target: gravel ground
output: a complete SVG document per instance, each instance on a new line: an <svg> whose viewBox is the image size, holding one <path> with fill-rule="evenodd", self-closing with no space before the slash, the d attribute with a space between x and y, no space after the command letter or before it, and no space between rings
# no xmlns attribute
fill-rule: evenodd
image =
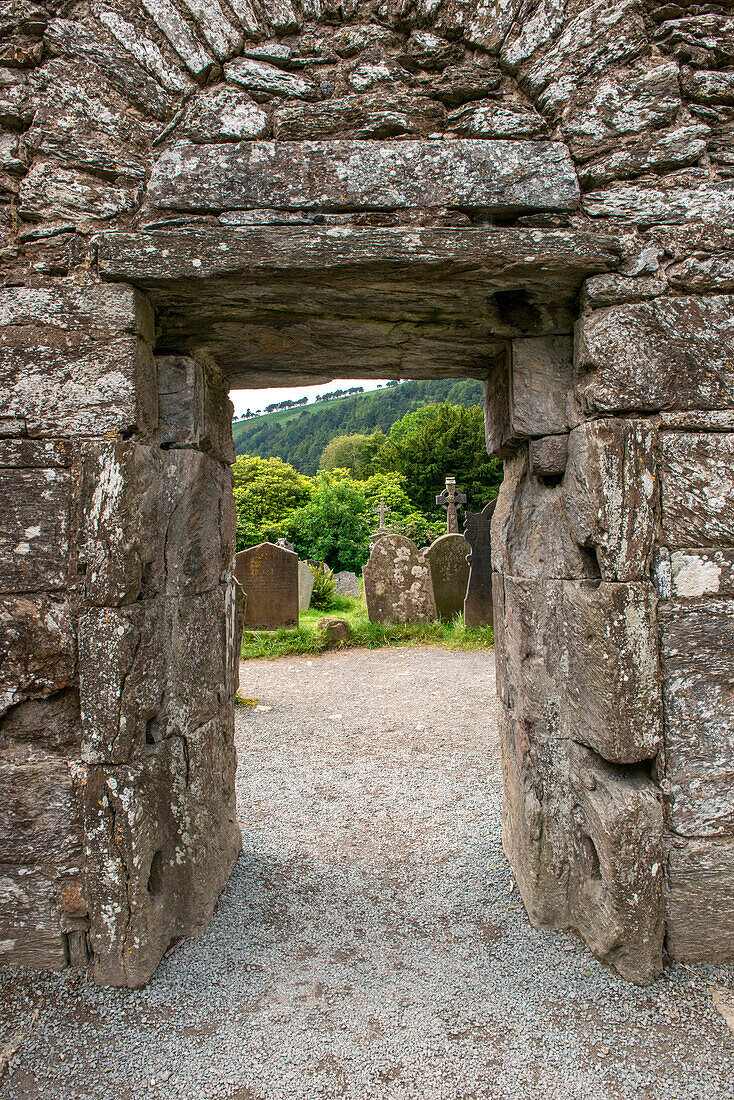
<svg viewBox="0 0 734 1100"><path fill-rule="evenodd" d="M76 976L0 971L0 1043L22 1027L28 1030L0 1091L2 1098L170 1098L252 1100L342 1097L387 1100L537 1100L734 1097L734 1038L712 1005L709 987L734 988L734 972L721 968L671 968L653 987L639 991L604 969L569 935L534 931L529 925L500 847L500 790L492 655L427 648L368 651L242 663L242 694L259 697L261 709L238 713L239 803L245 838L243 853L206 936L180 945L144 991L101 990Z"/></svg>

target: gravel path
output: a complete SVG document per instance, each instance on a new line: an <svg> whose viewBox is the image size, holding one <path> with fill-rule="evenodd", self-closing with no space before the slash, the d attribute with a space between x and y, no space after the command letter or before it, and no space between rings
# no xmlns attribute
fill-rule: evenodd
<svg viewBox="0 0 734 1100"><path fill-rule="evenodd" d="M734 973L721 968L672 968L650 989L637 990L597 965L575 938L532 930L514 891L500 843L500 782L491 655L426 649L366 651L242 663L242 694L259 698L262 709L238 713L239 802L245 837L243 854L205 937L180 945L143 991L100 990L78 977L0 971L0 1043L40 1011L0 1089L2 1098L149 1098L284 1100L334 1098L393 1100L611 1100L734 1097L734 1037L713 1007L708 986L734 987Z"/></svg>

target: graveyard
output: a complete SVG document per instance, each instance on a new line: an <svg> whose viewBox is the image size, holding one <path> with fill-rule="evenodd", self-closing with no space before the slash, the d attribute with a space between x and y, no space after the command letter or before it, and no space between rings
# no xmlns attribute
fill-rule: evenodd
<svg viewBox="0 0 734 1100"><path fill-rule="evenodd" d="M165 1095L190 1100L732 1100L734 1071L734 7L725 0L4 0L0 8L0 1089L1 1100L132 1100Z"/></svg>
<svg viewBox="0 0 734 1100"><path fill-rule="evenodd" d="M370 535L370 553L360 577L349 569L334 573L326 562L298 559L295 548L283 538L274 543L262 543L235 555L235 575L245 597L242 657L248 658L324 651L333 647L420 644L442 644L457 648L489 648L493 645L491 579L491 552L488 529L495 501L490 501L482 514L467 513L468 538L459 533L459 512L466 504L466 495L456 488L456 479L448 474L445 487L436 497L436 506L446 510L446 531L421 551L405 536L389 528L389 508L383 499L374 510L378 528Z"/></svg>

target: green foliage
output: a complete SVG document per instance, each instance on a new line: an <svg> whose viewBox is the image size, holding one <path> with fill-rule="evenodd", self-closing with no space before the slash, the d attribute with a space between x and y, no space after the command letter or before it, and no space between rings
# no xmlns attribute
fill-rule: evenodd
<svg viewBox="0 0 734 1100"><path fill-rule="evenodd" d="M480 382L469 379L444 379L429 381L409 381L381 389L301 408L292 408L234 423L233 431L237 452L266 457L276 455L303 473L315 476L326 445L336 436L374 433L377 428L383 433L389 432L392 424L406 413L428 403L445 402L468 406L482 403L482 387ZM374 462L375 456L365 456L365 462Z"/></svg>
<svg viewBox="0 0 734 1100"><path fill-rule="evenodd" d="M330 471L340 468L347 469L354 478L366 477L374 467L380 452L386 441L386 435L379 429L370 435L363 434L339 435L330 440L323 452L319 464L321 470Z"/></svg>
<svg viewBox="0 0 734 1100"><path fill-rule="evenodd" d="M402 474L414 505L427 516L436 516L435 496L443 487L446 474L456 476L458 487L468 496L468 508L473 511L481 510L489 500L496 497L502 477L502 463L489 457L486 451L482 408L478 406L467 408L446 404L427 406L407 414L393 425L380 459L383 468L397 471Z"/></svg>
<svg viewBox="0 0 734 1100"><path fill-rule="evenodd" d="M335 580L333 574L322 565L320 565L315 569L311 567L314 577L314 584L310 602L312 607L322 610L326 610L331 608L335 597Z"/></svg>
<svg viewBox="0 0 734 1100"><path fill-rule="evenodd" d="M331 473L323 473L316 478L313 493L308 503L292 512L287 522L286 529L300 556L325 561L335 571L348 569L359 572L369 554L369 532L366 497L360 486L349 478L348 471L338 470Z"/></svg>
<svg viewBox="0 0 734 1100"><path fill-rule="evenodd" d="M273 541L284 534L286 521L293 511L309 499L313 489L311 481L277 458L264 459L250 456L239 456L232 467L234 478L234 497L237 514L237 551L267 540Z"/></svg>

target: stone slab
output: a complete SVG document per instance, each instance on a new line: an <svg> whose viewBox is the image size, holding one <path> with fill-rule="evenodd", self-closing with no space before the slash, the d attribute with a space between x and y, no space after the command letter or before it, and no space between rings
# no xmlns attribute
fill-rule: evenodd
<svg viewBox="0 0 734 1100"><path fill-rule="evenodd" d="M371 622L422 622L435 620L437 616L432 584L430 564L411 540L400 534L385 534L374 543L369 560L363 568L363 577L368 615Z"/></svg>
<svg viewBox="0 0 734 1100"><path fill-rule="evenodd" d="M61 691L72 683L76 666L76 650L75 633L69 604L49 594L20 594L0 597L0 713L0 717L9 709L30 698L41 698Z"/></svg>
<svg viewBox="0 0 734 1100"><path fill-rule="evenodd" d="M662 541L672 549L691 546L734 546L734 433L718 432L663 432L661 438Z"/></svg>
<svg viewBox="0 0 734 1100"><path fill-rule="evenodd" d="M658 298L648 301L599 309L582 317L577 328L575 373L576 377L576 397L583 412L609 413L627 411L653 412L657 410L724 409L734 405L734 296Z"/></svg>
<svg viewBox="0 0 734 1100"><path fill-rule="evenodd" d="M311 598L315 581L315 576L308 562L299 560L298 565L298 599L299 613L306 612L310 606Z"/></svg>
<svg viewBox="0 0 734 1100"><path fill-rule="evenodd" d="M464 624L469 627L479 627L493 624L491 524L497 501L489 502L480 513L465 512L464 529L464 536L469 546L470 552L468 557L469 575L464 602Z"/></svg>
<svg viewBox="0 0 734 1100"><path fill-rule="evenodd" d="M209 923L218 897L236 863L241 841L235 810L234 777L236 764L232 720L222 715L182 736L172 736L151 746L142 759L120 766L93 765L84 771L84 796L90 941L93 949L95 979L102 984L137 987L148 981L166 948L178 937L202 934Z"/></svg>
<svg viewBox="0 0 734 1100"><path fill-rule="evenodd" d="M679 835L694 837L734 835L734 806L731 793L734 785L734 601L701 599L693 603L663 603L659 611L665 719L665 743L666 813L669 827Z"/></svg>
<svg viewBox="0 0 734 1100"><path fill-rule="evenodd" d="M672 957L679 962L731 963L734 955L734 840L729 837L716 840L693 838L685 841L669 837L668 882L666 902L667 948Z"/></svg>
<svg viewBox="0 0 734 1100"><path fill-rule="evenodd" d="M559 142L467 139L446 142L406 140L397 142L364 140L314 141L280 143L263 141L205 146L181 143L166 149L154 166L147 194L148 203L155 208L197 212L266 207L293 209L343 210L449 206L491 213L518 213L541 210L571 211L578 207L580 199L577 178L566 146Z"/></svg>
<svg viewBox="0 0 734 1100"><path fill-rule="evenodd" d="M663 822L656 786L644 776L616 768L573 741L536 746L529 738L522 722L510 715L503 705L500 709L500 736L504 792L503 845L532 925L543 928L575 928L594 954L627 979L642 985L650 982L662 972L663 921Z"/></svg>
<svg viewBox="0 0 734 1100"><path fill-rule="evenodd" d="M488 453L506 457L526 438L566 432L568 425L566 410L567 396L573 385L573 342L570 336L548 336L513 340L509 359L498 359L485 384L485 426Z"/></svg>
<svg viewBox="0 0 734 1100"><path fill-rule="evenodd" d="M86 444L82 447L82 476L79 488L75 540L83 581L83 594L88 604L116 606L160 595L202 594L215 588L232 567L235 545L235 522L231 470L196 449L163 449L130 441Z"/></svg>
<svg viewBox="0 0 734 1100"><path fill-rule="evenodd" d="M0 494L3 502L0 514L0 593L11 593L60 590L66 585L69 556L70 475L67 471L56 467L23 469L0 467Z"/></svg>
<svg viewBox="0 0 734 1100"><path fill-rule="evenodd" d="M81 757L90 764L118 765L143 756L153 746L172 736L185 736L214 719L236 689L239 652L236 642L236 611L232 584L197 595L157 599L121 608L94 608L79 620L79 666L83 740Z"/></svg>
<svg viewBox="0 0 734 1100"><path fill-rule="evenodd" d="M355 572L344 570L334 574L335 590L339 595L351 598L359 598L361 594L359 579Z"/></svg>
<svg viewBox="0 0 734 1100"><path fill-rule="evenodd" d="M551 580L524 580L494 573L497 632L497 694L536 744L565 739L584 744L609 761L623 765L654 758L662 741L663 719L654 595L650 585Z"/></svg>
<svg viewBox="0 0 734 1100"><path fill-rule="evenodd" d="M425 557L430 563L434 594L438 616L443 619L450 620L455 616L463 614L469 579L469 565L466 558L471 548L464 536L459 534L446 534L435 540L425 551Z"/></svg>
<svg viewBox="0 0 734 1100"><path fill-rule="evenodd" d="M235 576L247 597L244 624L246 629L274 629L298 626L299 614L298 575L298 557L295 553L278 546L265 542L237 554L235 560Z"/></svg>

